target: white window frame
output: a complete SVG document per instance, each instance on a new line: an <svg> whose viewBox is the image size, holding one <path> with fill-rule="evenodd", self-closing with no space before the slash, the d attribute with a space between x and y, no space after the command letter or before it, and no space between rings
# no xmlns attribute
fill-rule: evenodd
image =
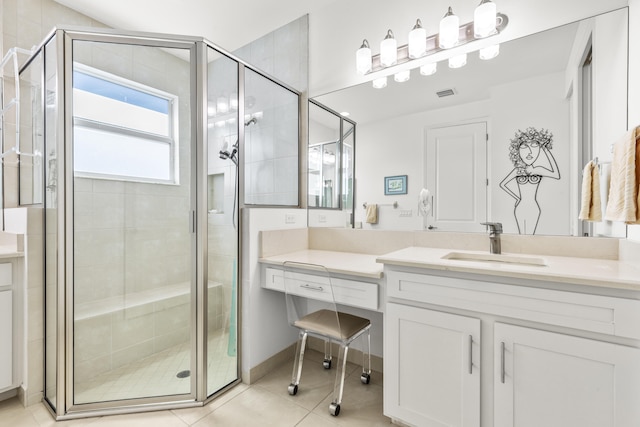
<svg viewBox="0 0 640 427"><path fill-rule="evenodd" d="M178 96L169 93L83 64L74 62L74 70L127 88L167 100L169 105L168 114L168 121L169 127L166 136L154 133L84 118L73 115L73 126L93 130L125 136L131 136L154 142L168 145L170 154L169 165L169 179L149 178L139 176L83 171L75 171L74 176L84 178L112 180L135 182L179 185L179 145L178 122Z"/></svg>

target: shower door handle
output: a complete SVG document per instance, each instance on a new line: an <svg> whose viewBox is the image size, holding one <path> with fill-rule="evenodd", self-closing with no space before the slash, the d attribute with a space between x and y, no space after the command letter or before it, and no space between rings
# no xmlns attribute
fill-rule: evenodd
<svg viewBox="0 0 640 427"><path fill-rule="evenodd" d="M193 210L190 212L189 225L190 233L191 233L195 234L196 230L196 214L195 210Z"/></svg>

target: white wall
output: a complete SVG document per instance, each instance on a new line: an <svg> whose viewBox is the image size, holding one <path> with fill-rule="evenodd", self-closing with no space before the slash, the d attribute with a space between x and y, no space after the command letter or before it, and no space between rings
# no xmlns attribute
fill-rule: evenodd
<svg viewBox="0 0 640 427"><path fill-rule="evenodd" d="M286 312L285 299L282 293L266 290L261 287L260 266L258 262L260 245L259 234L261 230L290 229L304 227L306 223L306 209L265 209L253 208L242 210L242 292L241 296L242 324L241 342L242 356L241 369L243 378L248 378L250 370L285 348L295 341L297 334L295 329L289 327ZM286 221L285 217L291 217L294 221Z"/></svg>

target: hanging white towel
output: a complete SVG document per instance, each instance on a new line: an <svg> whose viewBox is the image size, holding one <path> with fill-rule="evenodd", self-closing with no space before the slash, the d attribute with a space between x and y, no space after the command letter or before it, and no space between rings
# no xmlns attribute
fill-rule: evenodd
<svg viewBox="0 0 640 427"><path fill-rule="evenodd" d="M367 204L366 211L366 223L375 224L379 223L378 222L378 208L377 204Z"/></svg>
<svg viewBox="0 0 640 427"><path fill-rule="evenodd" d="M418 211L419 215L426 217L431 213L432 205L432 198L431 194L429 190L425 188L422 188L419 194L418 203Z"/></svg>
<svg viewBox="0 0 640 427"><path fill-rule="evenodd" d="M614 145L613 157L611 165L611 171L610 192L606 210L605 219L611 221L620 221L629 224L635 224L640 223L640 217L638 207L640 195L638 189L640 178L640 146L637 139L639 134L638 128L634 128L626 133L623 138Z"/></svg>
<svg viewBox="0 0 640 427"><path fill-rule="evenodd" d="M589 161L583 171L583 176L581 198L581 208L578 219L592 221L602 221L602 212L600 192L600 176L598 167L593 161Z"/></svg>

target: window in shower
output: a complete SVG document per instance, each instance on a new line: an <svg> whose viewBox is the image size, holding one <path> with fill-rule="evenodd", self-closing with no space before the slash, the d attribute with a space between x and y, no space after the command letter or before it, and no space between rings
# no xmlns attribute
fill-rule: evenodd
<svg viewBox="0 0 640 427"><path fill-rule="evenodd" d="M173 111L177 103L177 97L162 91L78 63L74 65L73 82L74 122L74 157L76 176L148 182L178 184L177 141L173 131L177 128L177 114Z"/></svg>

